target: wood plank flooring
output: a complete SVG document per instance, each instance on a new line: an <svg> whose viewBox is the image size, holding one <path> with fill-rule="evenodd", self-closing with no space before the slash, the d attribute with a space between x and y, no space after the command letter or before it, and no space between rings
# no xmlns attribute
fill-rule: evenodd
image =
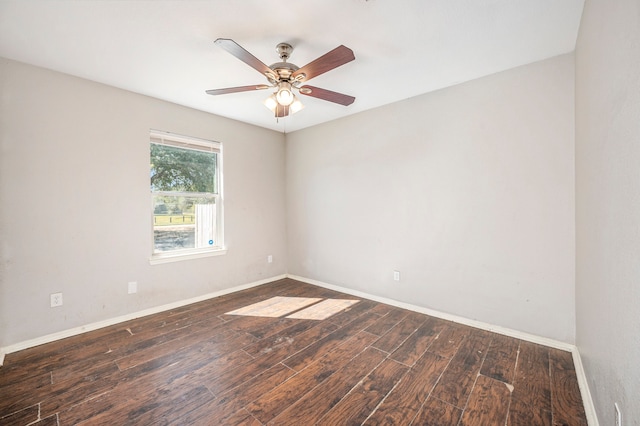
<svg viewBox="0 0 640 426"><path fill-rule="evenodd" d="M351 296L286 279L7 355L0 373L0 425L313 425L587 425L571 354L364 299L325 320L317 320L229 315L225 313L277 296L293 297L357 299Z"/></svg>

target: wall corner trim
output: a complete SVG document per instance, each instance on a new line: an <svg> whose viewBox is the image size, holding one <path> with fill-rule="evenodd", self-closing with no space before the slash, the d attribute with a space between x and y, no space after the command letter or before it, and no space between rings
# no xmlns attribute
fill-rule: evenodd
<svg viewBox="0 0 640 426"><path fill-rule="evenodd" d="M571 352L587 420L590 426L599 426L594 404L590 393L583 365L578 350L575 345L540 336L535 335L462 317L398 301L384 297L378 296L336 285L291 274L287 274L287 278L326 288L355 296L364 298L421 313L446 320L500 334L538 344L566 351Z"/></svg>
<svg viewBox="0 0 640 426"><path fill-rule="evenodd" d="M5 347L0 347L0 366L3 365L5 355L15 352L80 334L120 323L145 316L150 315L206 300L227 294L247 289L282 279L286 278L286 274L280 275L246 284L236 286L218 291L171 303L150 308L101 321L69 329L21 342L16 343Z"/></svg>

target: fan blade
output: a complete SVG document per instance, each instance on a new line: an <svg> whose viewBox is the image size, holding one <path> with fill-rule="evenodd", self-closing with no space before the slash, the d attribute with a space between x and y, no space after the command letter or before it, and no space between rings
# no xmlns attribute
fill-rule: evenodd
<svg viewBox="0 0 640 426"><path fill-rule="evenodd" d="M246 50L234 41L230 39L219 38L215 40L215 44L222 48L261 73L266 76L277 80L277 77L269 67Z"/></svg>
<svg viewBox="0 0 640 426"><path fill-rule="evenodd" d="M207 90L206 93L210 95L220 95L224 94L242 92L246 91L259 90L267 89L272 86L261 84L263 85L256 85L236 87L231 88L215 89Z"/></svg>
<svg viewBox="0 0 640 426"><path fill-rule="evenodd" d="M301 94L332 102L346 106L351 105L355 101L355 97L332 91L312 86L305 85L305 86L300 87L299 92Z"/></svg>
<svg viewBox="0 0 640 426"><path fill-rule="evenodd" d="M342 45L329 52L297 70L292 74L292 78L296 79L299 81L306 81L347 63L355 59L353 51Z"/></svg>

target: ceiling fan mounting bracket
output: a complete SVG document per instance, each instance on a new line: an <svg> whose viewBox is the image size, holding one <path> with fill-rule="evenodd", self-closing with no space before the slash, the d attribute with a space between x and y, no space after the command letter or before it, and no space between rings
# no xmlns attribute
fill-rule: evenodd
<svg viewBox="0 0 640 426"><path fill-rule="evenodd" d="M293 48L290 44L286 43L282 42L284 43L279 43L276 47L276 52L277 50L278 54L282 61L286 62L286 61L290 56L293 50Z"/></svg>

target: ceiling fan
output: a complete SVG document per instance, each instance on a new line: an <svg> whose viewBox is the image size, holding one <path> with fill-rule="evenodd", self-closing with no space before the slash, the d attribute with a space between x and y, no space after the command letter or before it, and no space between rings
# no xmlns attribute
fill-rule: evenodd
<svg viewBox="0 0 640 426"><path fill-rule="evenodd" d="M230 39L218 38L214 43L258 71L266 77L270 85L266 84L207 90L207 94L216 95L273 88L277 90L265 100L264 104L274 113L276 118L285 117L298 111L304 107L294 94L295 89L299 94L313 97L346 106L350 105L355 101L355 97L308 85L299 86L304 82L349 62L355 59L353 51L342 45L321 56L303 67L299 67L287 61L294 49L289 43L280 43L275 47L282 61L268 66L254 56L234 41Z"/></svg>

